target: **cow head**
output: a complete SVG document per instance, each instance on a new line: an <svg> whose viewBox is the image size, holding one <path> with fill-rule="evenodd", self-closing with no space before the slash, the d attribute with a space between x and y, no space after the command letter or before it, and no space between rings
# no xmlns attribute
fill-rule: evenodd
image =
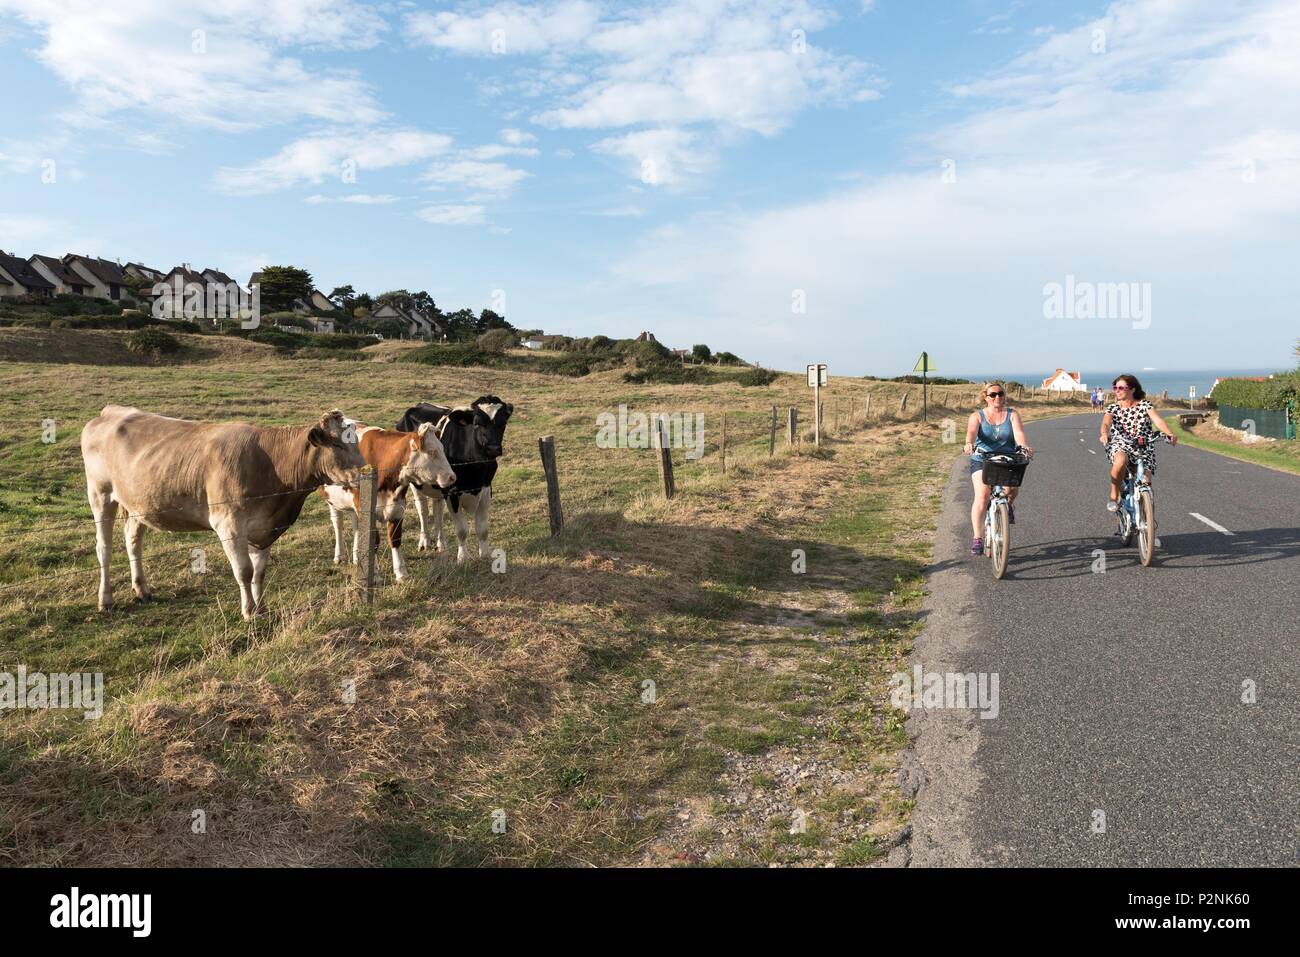
<svg viewBox="0 0 1300 957"><path fill-rule="evenodd" d="M451 410L439 420L435 427L435 433L441 442L448 460L453 463L461 463L476 462L487 458L484 449L480 447L476 441L476 431L474 425L475 413L469 409L461 408Z"/></svg>
<svg viewBox="0 0 1300 957"><path fill-rule="evenodd" d="M433 483L444 489L449 488L456 482L456 475L449 463L442 443L432 423L423 423L409 441L409 454L400 474L401 481L421 486Z"/></svg>
<svg viewBox="0 0 1300 957"><path fill-rule="evenodd" d="M355 428L339 410L332 410L321 417L317 425L311 428L307 437L309 452L313 452L316 470L333 484L351 487L358 485L360 469L365 465L357 440Z"/></svg>
<svg viewBox="0 0 1300 957"><path fill-rule="evenodd" d="M504 434L507 423L513 411L513 406L494 395L480 396L470 404L470 409L474 414L474 427L476 441L484 453L483 457L495 459L502 455Z"/></svg>

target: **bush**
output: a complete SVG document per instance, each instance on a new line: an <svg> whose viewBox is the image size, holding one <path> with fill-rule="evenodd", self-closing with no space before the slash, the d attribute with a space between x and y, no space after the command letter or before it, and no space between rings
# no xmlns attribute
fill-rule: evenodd
<svg viewBox="0 0 1300 957"><path fill-rule="evenodd" d="M290 332L280 329L265 327L261 327L248 334L247 338L252 341L271 345L281 350L295 350L311 344L311 340L305 335Z"/></svg>
<svg viewBox="0 0 1300 957"><path fill-rule="evenodd" d="M622 377L624 382L636 384L711 384L719 381L719 377L712 369L702 366L682 366L678 363L648 363L639 367L634 371L625 372Z"/></svg>
<svg viewBox="0 0 1300 957"><path fill-rule="evenodd" d="M744 361L734 354L726 351L715 354L714 358L718 364L729 366L742 366L747 364Z"/></svg>
<svg viewBox="0 0 1300 957"><path fill-rule="evenodd" d="M776 379L777 373L771 370L759 368L750 368L736 376L736 381L743 386L766 386Z"/></svg>
<svg viewBox="0 0 1300 957"><path fill-rule="evenodd" d="M1300 372L1280 374L1265 382L1257 382L1240 379L1225 379L1214 387L1212 398L1219 405L1229 405L1233 407L1275 410L1285 408L1288 400L1295 402L1300 400Z"/></svg>
<svg viewBox="0 0 1300 957"><path fill-rule="evenodd" d="M481 366L497 368L509 368L542 373L577 377L587 375L590 371L588 363L581 356L571 355L544 356L538 355L518 356L501 353L486 352L473 343L456 343L447 345L435 344L414 349L404 354L399 361L412 362L436 366Z"/></svg>
<svg viewBox="0 0 1300 957"><path fill-rule="evenodd" d="M696 344L692 346L692 355L695 360L702 363L708 361L712 356L710 348L707 344Z"/></svg>
<svg viewBox="0 0 1300 957"><path fill-rule="evenodd" d="M477 337L476 342L478 347L485 352L502 353L507 349L518 345L518 341L510 330L502 328L496 328L488 331Z"/></svg>
<svg viewBox="0 0 1300 957"><path fill-rule="evenodd" d="M357 350L348 350L324 347L317 345L301 348L294 353L292 358L313 359L369 361L370 356Z"/></svg>
<svg viewBox="0 0 1300 957"><path fill-rule="evenodd" d="M151 328L134 331L127 337L126 346L129 351L139 354L159 357L165 354L174 354L180 352L183 348L180 342L168 333L159 329Z"/></svg>

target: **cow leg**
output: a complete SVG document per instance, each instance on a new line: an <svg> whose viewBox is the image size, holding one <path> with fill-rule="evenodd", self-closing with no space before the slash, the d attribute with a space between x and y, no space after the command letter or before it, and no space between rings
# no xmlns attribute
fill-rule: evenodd
<svg viewBox="0 0 1300 957"><path fill-rule="evenodd" d="M98 609L105 611L113 608L113 602L110 579L110 563L112 543L112 532L118 509L118 503L112 499L111 491L104 491L93 487L88 487L88 497L96 527L96 553L100 568L100 581L98 599Z"/></svg>
<svg viewBox="0 0 1300 957"><path fill-rule="evenodd" d="M135 594L140 601L148 601L153 596L146 584L143 567L143 545L145 526L136 516L128 515L125 522L124 534L130 567L132 586Z"/></svg>
<svg viewBox="0 0 1300 957"><path fill-rule="evenodd" d="M479 493L475 511L475 530L478 541L480 558L488 557L489 522L491 499L491 486L485 488Z"/></svg>
<svg viewBox="0 0 1300 957"><path fill-rule="evenodd" d="M447 547L447 541L444 529L444 512L447 507L446 500L441 496L433 499L435 535L436 539L436 549L440 552L445 551Z"/></svg>
<svg viewBox="0 0 1300 957"><path fill-rule="evenodd" d="M329 507L331 524L333 529L335 542L333 564L340 564L344 561L343 538L343 525L344 521L341 511L331 504Z"/></svg>
<svg viewBox="0 0 1300 957"><path fill-rule="evenodd" d="M395 497L384 510L387 526L387 538L391 553L395 579L401 583L407 576L407 571L400 550L405 504L405 497Z"/></svg>
<svg viewBox="0 0 1300 957"><path fill-rule="evenodd" d="M253 597L252 586L254 571L246 538L233 519L227 518L214 523L214 529L218 535L241 593L241 613L244 619L252 619L256 612L256 603Z"/></svg>
<svg viewBox="0 0 1300 957"><path fill-rule="evenodd" d="M426 528L428 516L427 511L432 503L426 500L426 493L417 486L414 490L414 500L420 526L420 533L418 543L418 550L423 551L428 550L430 546Z"/></svg>
<svg viewBox="0 0 1300 957"><path fill-rule="evenodd" d="M270 547L259 548L250 544L248 550L253 572L251 587L255 613L259 613L265 610L263 598L264 592L264 581L266 569L269 559Z"/></svg>
<svg viewBox="0 0 1300 957"><path fill-rule="evenodd" d="M467 557L466 544L469 532L468 523L468 518L465 506L465 500L466 496L462 496L459 503L459 507L452 511L452 521L458 543L457 564L463 563Z"/></svg>

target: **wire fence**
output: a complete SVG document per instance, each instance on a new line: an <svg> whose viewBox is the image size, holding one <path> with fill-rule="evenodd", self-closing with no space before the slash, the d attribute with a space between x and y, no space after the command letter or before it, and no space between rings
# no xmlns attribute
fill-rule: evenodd
<svg viewBox="0 0 1300 957"><path fill-rule="evenodd" d="M689 436L695 443L689 447L667 433L668 415L650 413L652 435L643 474L638 472L633 486L646 491L657 489L670 500L675 495L675 473L683 469L689 476L711 469L723 474L740 460L759 461L786 449L829 442L854 430L918 410L910 390L897 397L874 396L822 399L819 418L814 418L812 404L772 406L767 410L742 410L714 413L712 427ZM531 497L544 503L553 537L563 533L566 509L572 515L609 509L611 502L628 491L628 464L612 461L606 481L585 462L578 475L567 471L562 448L557 451L552 435L538 439L544 487L509 488L504 499L493 486L493 499L518 506L515 495ZM357 494L358 563L367 573L355 577L355 590L369 599L375 590L398 585L390 562L378 558L384 544L382 505L398 496L405 498L408 482L382 490L380 478L409 468L405 464L386 468L366 467ZM43 590L77 575L100 576L95 545L96 518L89 515L25 530L40 536L77 527L85 528L87 536L76 567L46 571L0 584L0 594ZM186 503L134 514L120 507L113 524L158 522L177 512L208 512L221 508L235 509L283 497L309 495L323 486L319 484L209 502L197 498ZM194 536L183 544L144 551L141 561L156 566L161 561L187 555L199 574L208 574L207 548L213 544L209 531L195 530L175 533ZM296 567L334 569L333 550L316 543L314 536L308 545L321 560L304 562L298 541L294 556ZM403 548L410 552L415 524L406 510ZM261 532L279 537L300 522L296 520ZM474 495L483 487L468 488L458 484L444 494ZM453 468L498 462L493 458L450 463ZM227 544L235 539L217 537L219 567ZM431 505L442 510L442 496L435 494ZM352 554L351 541L344 542L345 561ZM450 529L443 532L449 549L453 543ZM653 472L657 460L659 475L656 484ZM435 566L423 577L439 574ZM476 542L466 537L471 550Z"/></svg>

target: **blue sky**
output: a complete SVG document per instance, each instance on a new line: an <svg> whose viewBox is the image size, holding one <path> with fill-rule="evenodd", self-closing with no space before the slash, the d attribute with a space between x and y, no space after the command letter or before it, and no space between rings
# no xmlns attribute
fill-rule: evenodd
<svg viewBox="0 0 1300 957"><path fill-rule="evenodd" d="M444 309L489 306L497 289L514 324L570 334L628 336L647 328L674 347L701 341L781 369L827 360L836 374L907 372L923 347L941 369L1285 367L1300 331L1295 309L1300 228L1300 7L1283 0L1089 3L748 0L640 5L568 0L559 3L365 4L344 0L0 0L0 77L12 100L0 137L0 247L23 254L79 251L166 267L181 262L221 268L241 278L265 263L304 265L324 287L427 289ZM1044 288L1072 276L1081 284L1135 283L1151 292L1147 317L1047 319Z"/></svg>

